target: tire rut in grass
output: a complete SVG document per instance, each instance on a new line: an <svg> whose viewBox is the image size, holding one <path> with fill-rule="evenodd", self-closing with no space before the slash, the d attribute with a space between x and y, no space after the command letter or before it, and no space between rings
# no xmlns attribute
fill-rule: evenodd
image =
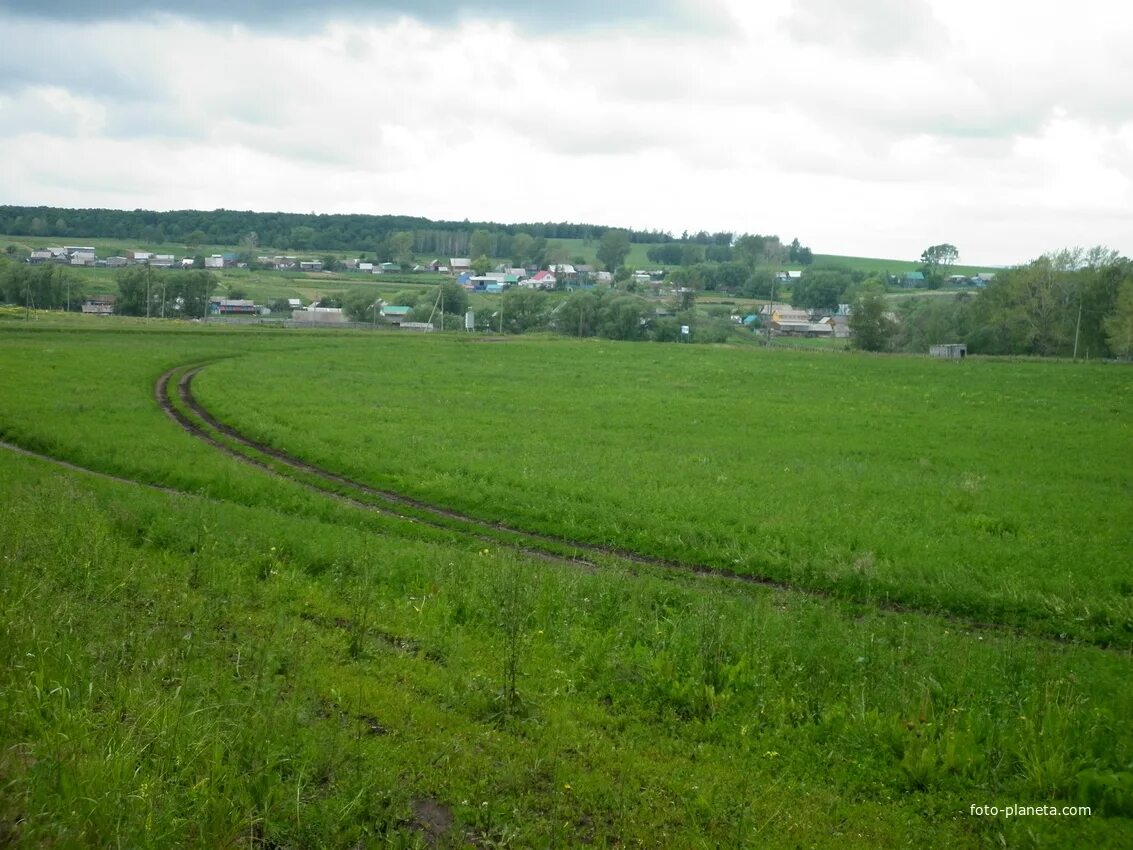
<svg viewBox="0 0 1133 850"><path fill-rule="evenodd" d="M600 565L579 555L583 554L705 578L715 578L871 607L888 613L931 615L970 629L1031 637L1060 644L1082 643L1106 650L1124 651L1125 647L1103 638L1078 637L1040 628L1029 630L1018 625L984 620L949 611L889 599L848 597L820 587L800 585L763 575L737 572L724 567L688 563L652 556L620 547L596 544L555 535L525 530L505 523L485 520L447 507L362 483L308 462L247 435L218 419L197 401L192 392L192 380L204 368L202 364L171 370L159 379L156 395L165 397L162 407L189 431L239 459L299 483L315 491L366 509L510 548L536 558L594 570ZM207 430L191 422L171 403L169 383L178 371L177 393L181 403L209 428L254 454L250 457L215 438ZM379 505L301 480L300 473L384 503ZM295 474L290 474L254 458L255 453L274 460ZM579 554L563 555L562 548ZM512 540L501 540L499 534L510 536ZM404 508L415 512L412 516L402 512Z"/></svg>

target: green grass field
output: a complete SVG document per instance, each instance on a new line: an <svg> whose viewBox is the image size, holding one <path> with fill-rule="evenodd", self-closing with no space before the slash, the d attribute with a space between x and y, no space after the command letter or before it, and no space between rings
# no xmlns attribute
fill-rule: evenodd
<svg viewBox="0 0 1133 850"><path fill-rule="evenodd" d="M982 360L950 365L922 359L736 348L515 339L500 344L460 338L43 318L0 325L0 438L39 456L0 447L0 842L10 846L779 847L1127 847L1133 839L1133 688L1130 675L1130 404L1133 373L1115 366ZM154 400L157 377L183 364L203 364L192 390L220 420L333 471L519 528L633 549L643 554L773 579L778 586L725 579L610 554L581 565L534 555L505 542L332 498L281 466L244 464L179 428ZM972 806L1055 806L1055 816L972 815Z"/></svg>
<svg viewBox="0 0 1133 850"><path fill-rule="evenodd" d="M869 274L873 273L886 274L901 274L908 271L920 271L924 265L917 259L904 260L872 258L821 254L815 254L814 263L836 264ZM949 274L975 275L982 273L995 273L998 269L994 267L976 266L957 264L949 268Z"/></svg>

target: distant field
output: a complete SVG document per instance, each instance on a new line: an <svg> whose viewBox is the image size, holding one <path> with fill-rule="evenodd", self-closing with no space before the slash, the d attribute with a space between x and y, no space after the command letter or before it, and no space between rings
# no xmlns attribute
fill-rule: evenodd
<svg viewBox="0 0 1133 850"><path fill-rule="evenodd" d="M868 273L872 272L898 274L908 271L919 271L923 266L918 260L898 260L819 254L815 254L814 263L830 263L842 265L854 270ZM959 265L949 267L949 274L975 275L981 273L993 273L999 270L995 267Z"/></svg>
<svg viewBox="0 0 1133 850"><path fill-rule="evenodd" d="M1133 841L1133 624L1128 453L1133 385L1128 368L1090 364L856 356L759 349L340 331L291 331L44 315L37 321L5 323L0 339L0 439L41 455L0 447L0 834L10 846L421 846L925 847L1129 847ZM410 503L382 513L333 496L341 485L261 455L259 467L239 462L235 438L204 423L174 391L167 402L212 442L191 435L158 406L154 382L204 363L192 389L226 423L327 469L490 520L766 579L770 584L725 580L613 551L564 560L554 539L524 550L496 526L424 521ZM1055 806L1058 816L976 816L971 806Z"/></svg>

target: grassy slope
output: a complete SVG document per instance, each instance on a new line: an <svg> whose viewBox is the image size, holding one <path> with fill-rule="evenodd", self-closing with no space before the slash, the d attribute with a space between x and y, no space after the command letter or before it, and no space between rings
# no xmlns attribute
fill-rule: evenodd
<svg viewBox="0 0 1133 850"><path fill-rule="evenodd" d="M1128 460L1130 373L1112 367L1023 362L970 361L963 366L924 359L546 340L485 347L473 341L387 338L356 345L348 340L294 362L261 357L216 364L199 377L198 394L218 412L266 440L336 469L479 514L598 543L627 546L659 556L764 575L858 598L883 597L1046 631L1129 645L1133 621L1133 583L1113 567L1113 553L1132 550ZM230 392L248 370L258 375L255 385Z"/></svg>
<svg viewBox="0 0 1133 850"><path fill-rule="evenodd" d="M814 259L816 263L830 263L846 266L854 270L870 273L899 274L909 271L920 271L923 264L916 260L901 260L817 254ZM986 272L993 273L999 270L995 267L962 265L958 264L949 268L949 274L973 275Z"/></svg>
<svg viewBox="0 0 1133 850"><path fill-rule="evenodd" d="M522 559L478 544L429 540L417 526L361 521L346 507L309 501L191 442L152 409L152 379L172 361L249 351L254 387L272 359L299 364L321 347L339 357L327 377L339 382L365 336L145 332L117 333L95 324L96 332L5 331L0 340L4 434L104 468L198 489L225 500L169 495L73 475L1 452L0 711L0 835L13 844L197 846L265 842L288 846L421 842L426 822L451 820L440 841L522 846L895 846L1127 846L1130 840L1133 691L1125 655L961 628L929 616L880 614L870 607L746 587L606 568L592 573ZM968 817L970 804L1090 803L1095 816L1005 819ZM520 668L518 701L502 701L502 660L511 650ZM611 351L572 349L608 367ZM472 359L514 346L483 346L461 353ZM524 345L543 359L550 348Z"/></svg>

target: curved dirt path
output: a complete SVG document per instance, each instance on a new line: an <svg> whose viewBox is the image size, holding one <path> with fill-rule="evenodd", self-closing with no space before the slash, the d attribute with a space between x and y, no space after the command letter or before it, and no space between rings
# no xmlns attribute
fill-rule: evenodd
<svg viewBox="0 0 1133 850"><path fill-rule="evenodd" d="M244 434L232 426L219 420L196 400L192 392L192 379L205 367L193 366L186 368L177 382L177 394L182 403L210 428L253 453L268 457L296 471L377 500L385 504L384 512L406 519L476 536L497 543L508 543L492 533L514 537L511 543L526 552L563 559L562 555L551 549L565 549L594 556L612 558L645 566L665 568L708 577L716 577L786 590L801 590L786 582L712 566L691 564L654 557L619 547L601 545L566 537L527 530L503 523L489 521L446 507L366 484L322 468ZM178 370L174 369L161 377L157 393L164 409L190 432L236 457L301 483L305 483L241 452L236 451L213 437L174 408L169 396L171 380ZM572 556L565 559L581 565L597 566L591 562ZM406 516L395 508L410 508L420 516ZM341 495L328 490L307 484L311 488L328 495ZM348 501L367 507L374 505L347 497ZM821 591L806 591L822 595Z"/></svg>
<svg viewBox="0 0 1133 850"><path fill-rule="evenodd" d="M320 467L249 436L217 418L197 401L192 392L192 380L205 366L195 365L174 368L160 377L154 392L162 408L187 431L239 460L305 486L311 490L361 508L511 548L539 559L561 562L596 570L599 565L583 556L601 557L706 578L715 578L840 601L861 603L889 613L913 613L932 616L975 630L999 632L1062 644L1084 644L1106 650L1126 651L1108 641L1097 641L1045 631L1031 631L1009 624L982 621L943 610L935 610L886 599L864 600L840 596L824 589L802 586L765 576L748 574L710 565L684 563L650 556L618 547L604 546L560 536L529 531L502 523L488 521L443 506L371 486ZM208 428L194 422L172 404L173 378L180 372L176 385L177 398ZM209 432L209 428L243 449L237 450ZM302 479L302 475L328 483L326 488ZM353 496L329 489L330 485L357 495ZM291 475L279 468L279 464L295 473ZM575 554L563 554L564 549Z"/></svg>

